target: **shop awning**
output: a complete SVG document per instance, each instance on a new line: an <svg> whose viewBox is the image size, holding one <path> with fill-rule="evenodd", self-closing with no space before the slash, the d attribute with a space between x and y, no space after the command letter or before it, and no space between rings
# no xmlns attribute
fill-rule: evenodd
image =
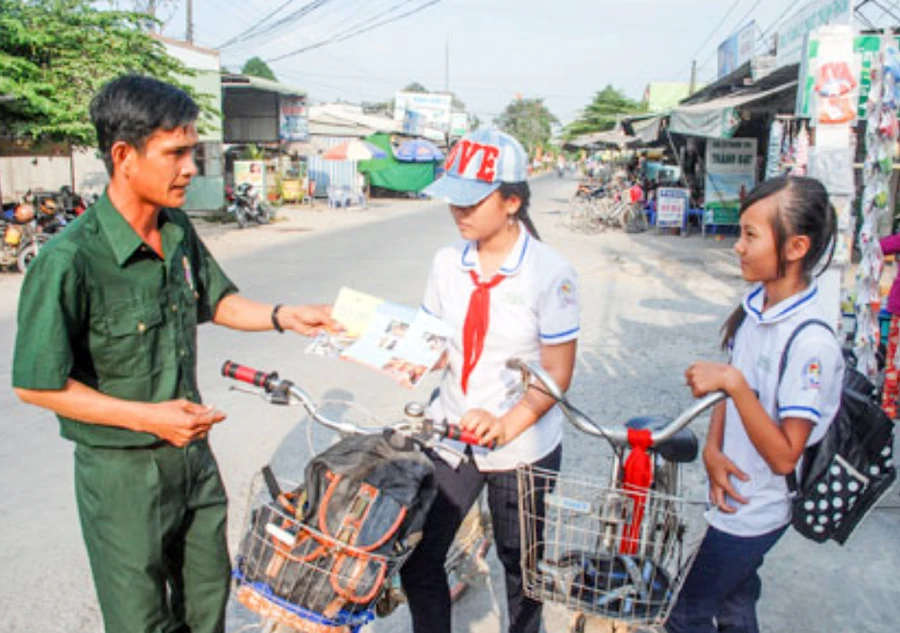
<svg viewBox="0 0 900 633"><path fill-rule="evenodd" d="M671 111L669 130L674 133L711 138L731 138L740 121L739 108L754 102L762 100L796 87L798 81L794 80L768 90L738 93L704 102L681 106Z"/></svg>
<svg viewBox="0 0 900 633"><path fill-rule="evenodd" d="M637 140L636 138L625 133L619 130L606 131L583 135L575 138L567 142L566 145L578 148L584 148L593 149L605 147L610 147L623 148Z"/></svg>

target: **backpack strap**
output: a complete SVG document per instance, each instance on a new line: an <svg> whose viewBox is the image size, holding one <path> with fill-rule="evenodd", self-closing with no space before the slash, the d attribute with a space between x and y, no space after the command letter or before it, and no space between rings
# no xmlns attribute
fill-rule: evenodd
<svg viewBox="0 0 900 633"><path fill-rule="evenodd" d="M793 342L802 331L809 326L818 325L826 329L834 335L834 331L830 325L821 319L809 319L798 324L789 337L782 352L779 365L778 380L776 386L775 398L776 410L776 414L779 407L778 396L780 389L780 385L786 368L789 350ZM794 495L798 488L796 470L784 476L785 477L790 495Z"/></svg>

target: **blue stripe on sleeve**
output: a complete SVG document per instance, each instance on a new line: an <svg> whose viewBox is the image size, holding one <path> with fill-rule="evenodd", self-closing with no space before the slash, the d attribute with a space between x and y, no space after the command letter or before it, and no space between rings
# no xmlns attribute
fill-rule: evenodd
<svg viewBox="0 0 900 633"><path fill-rule="evenodd" d="M547 334L541 333L540 336L541 339L548 340L556 339L565 337L573 334L579 332L580 327L576 326L576 327L567 331L556 333L551 334Z"/></svg>
<svg viewBox="0 0 900 633"><path fill-rule="evenodd" d="M785 407L780 407L777 412L780 414L793 411L797 412L801 412L813 414L816 418L820 418L821 416L820 412L816 409L811 407L803 406L789 406Z"/></svg>

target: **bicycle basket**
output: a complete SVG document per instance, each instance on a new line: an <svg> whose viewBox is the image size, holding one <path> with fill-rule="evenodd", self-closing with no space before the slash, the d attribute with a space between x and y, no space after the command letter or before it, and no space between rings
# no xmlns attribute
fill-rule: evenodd
<svg viewBox="0 0 900 633"><path fill-rule="evenodd" d="M265 619L275 621L305 633L350 633L373 619L375 605L390 578L394 575L411 552L411 548L399 548L395 553L384 555L351 546L325 534L298 520L278 503L266 502L258 505L251 511L249 528L241 542L233 571L235 597L244 606Z"/></svg>
<svg viewBox="0 0 900 633"><path fill-rule="evenodd" d="M628 490L582 477L564 475L521 464L517 469L525 594L538 601L560 604L573 611L632 624L659 624L665 620L688 567L684 548L683 500L653 491Z"/></svg>

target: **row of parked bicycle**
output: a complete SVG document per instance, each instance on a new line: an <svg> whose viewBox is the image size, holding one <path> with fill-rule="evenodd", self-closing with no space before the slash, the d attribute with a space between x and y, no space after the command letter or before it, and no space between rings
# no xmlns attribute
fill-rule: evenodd
<svg viewBox="0 0 900 633"><path fill-rule="evenodd" d="M633 201L634 197L627 186L588 180L580 183L568 203L568 211L564 216L564 225L571 230L589 233L597 232L609 228L620 228L632 233L645 231L649 226L647 217L642 200Z"/></svg>
<svg viewBox="0 0 900 633"><path fill-rule="evenodd" d="M0 232L2 236L0 243L0 266L3 270L24 272L46 242L84 211L95 200L96 196L82 196L76 193L68 186L63 186L57 191L29 190L19 202L3 204L0 216Z"/></svg>

